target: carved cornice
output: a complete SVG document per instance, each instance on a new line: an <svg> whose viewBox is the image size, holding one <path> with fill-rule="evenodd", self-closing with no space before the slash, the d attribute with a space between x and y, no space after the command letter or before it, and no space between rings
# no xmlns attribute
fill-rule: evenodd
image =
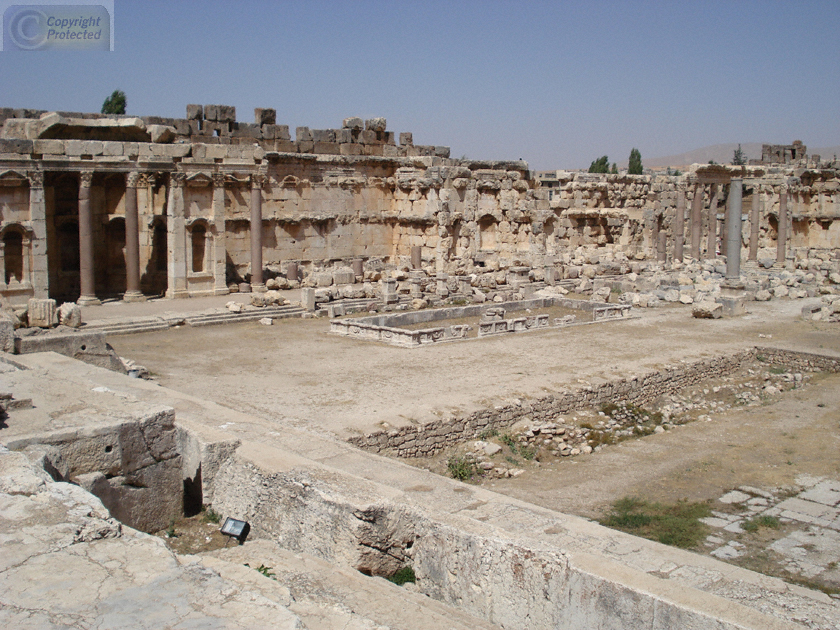
<svg viewBox="0 0 840 630"><path fill-rule="evenodd" d="M44 187L44 175L43 171L39 170L28 171L27 176L30 184L30 188L36 189L40 189Z"/></svg>

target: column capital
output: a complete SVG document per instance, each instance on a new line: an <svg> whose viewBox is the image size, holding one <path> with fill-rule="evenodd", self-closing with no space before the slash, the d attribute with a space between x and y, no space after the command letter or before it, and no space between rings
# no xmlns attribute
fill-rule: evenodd
<svg viewBox="0 0 840 630"><path fill-rule="evenodd" d="M267 174L260 172L251 174L251 187L254 189L258 189L262 188L265 183L267 179Z"/></svg>
<svg viewBox="0 0 840 630"><path fill-rule="evenodd" d="M186 178L186 174L182 172L171 172L170 175L170 181L172 186L179 188L183 188L185 184Z"/></svg>
<svg viewBox="0 0 840 630"><path fill-rule="evenodd" d="M32 170L27 173L27 177L30 184L30 188L35 189L42 189L44 186L44 172L40 170Z"/></svg>
<svg viewBox="0 0 840 630"><path fill-rule="evenodd" d="M134 171L127 173L126 184L127 188L135 188L144 186L146 184L141 180L143 179L141 173Z"/></svg>
<svg viewBox="0 0 840 630"><path fill-rule="evenodd" d="M94 172L91 170L87 170L85 171L80 171L79 175L79 179L80 187L85 188L91 188L92 180Z"/></svg>
<svg viewBox="0 0 840 630"><path fill-rule="evenodd" d="M213 185L214 187L219 188L223 188L225 184L225 177L224 173L216 172L211 174Z"/></svg>
<svg viewBox="0 0 840 630"><path fill-rule="evenodd" d="M779 189L780 193L786 193L788 192L790 188L789 184L785 182L786 183L782 183L779 185Z"/></svg>

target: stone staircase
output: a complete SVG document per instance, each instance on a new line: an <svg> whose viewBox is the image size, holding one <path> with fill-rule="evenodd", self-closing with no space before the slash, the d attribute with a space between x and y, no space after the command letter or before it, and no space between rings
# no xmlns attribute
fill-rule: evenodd
<svg viewBox="0 0 840 630"><path fill-rule="evenodd" d="M102 332L110 336L150 332L165 330L174 326L187 325L197 327L255 321L265 318L276 319L301 316L304 311L300 306L294 305L261 308L234 313L226 309L192 314L170 314L159 316L129 318L131 319L93 321L86 324L84 330L91 332Z"/></svg>

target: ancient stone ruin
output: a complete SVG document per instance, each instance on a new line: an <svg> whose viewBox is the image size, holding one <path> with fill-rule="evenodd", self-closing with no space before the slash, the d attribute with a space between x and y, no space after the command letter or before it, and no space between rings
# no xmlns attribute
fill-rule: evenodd
<svg viewBox="0 0 840 630"><path fill-rule="evenodd" d="M273 109L255 109L253 123L238 122L233 106L188 104L185 119L0 109L0 533L2 548L0 619L6 627L145 627L151 617L162 626L411 628L836 628L838 604L829 594L721 562L739 552L737 539L720 537L714 558L676 549L480 486L467 485L412 463L460 448L470 450L464 461L494 481L521 478L525 463L500 460L499 431L524 459L540 456L574 464L635 436L663 436L722 408L686 391L707 379L750 373L731 398L755 407L784 390L831 378L840 371L840 355L740 341L734 352L707 351L722 320L742 324L747 305L792 307L800 325L830 328L840 321L840 180L838 166L807 155L804 145L765 146L761 162L744 166L696 165L685 175L598 175L557 171L556 178L537 178L525 162L452 159L448 147L414 145L412 133L388 131L385 118L346 118L337 129L296 128L294 140ZM165 330L295 317L296 329L241 327L242 338L257 337L260 351L236 385L247 397L223 400L136 377L148 371L118 356L108 342L118 335ZM358 425L337 427L327 416L378 392L405 365L438 372L471 395L428 419L405 409L381 423L370 405ZM661 325L654 308L684 317L703 342L693 356L656 348L630 372L612 347L599 354L560 343L588 331ZM754 487L735 498L746 505L817 520L827 538L840 530L840 496L833 481L811 480L810 491L767 499ZM175 538L176 517L247 519L253 540L197 553L177 553L152 532ZM176 299L149 316L109 322L86 321L102 304L225 295L213 312L175 312ZM564 385L549 384L546 366L526 353L514 378L494 370L531 339L553 358ZM316 329L320 343L312 374L296 382L294 371L308 350L303 336ZM259 389L256 372L286 365L285 384ZM324 423L310 425L284 396L290 388ZM398 386L418 390L416 403L446 394L422 389L410 370ZM711 519L730 535L743 519L735 509ZM521 396L515 389L529 371L544 380ZM383 580L408 569L417 580L402 588ZM326 403L307 381L329 381ZM584 424L569 414L607 408ZM221 375L230 357L220 353L211 359ZM655 420L641 407L664 400ZM371 371L358 359L375 354Z"/></svg>

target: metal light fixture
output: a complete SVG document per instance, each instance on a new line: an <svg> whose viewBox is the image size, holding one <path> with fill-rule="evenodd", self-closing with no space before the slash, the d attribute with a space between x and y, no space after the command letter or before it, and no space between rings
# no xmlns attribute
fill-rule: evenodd
<svg viewBox="0 0 840 630"><path fill-rule="evenodd" d="M222 534L229 536L238 540L240 544L244 543L250 531L250 525L245 521L227 517L223 525L220 530Z"/></svg>

